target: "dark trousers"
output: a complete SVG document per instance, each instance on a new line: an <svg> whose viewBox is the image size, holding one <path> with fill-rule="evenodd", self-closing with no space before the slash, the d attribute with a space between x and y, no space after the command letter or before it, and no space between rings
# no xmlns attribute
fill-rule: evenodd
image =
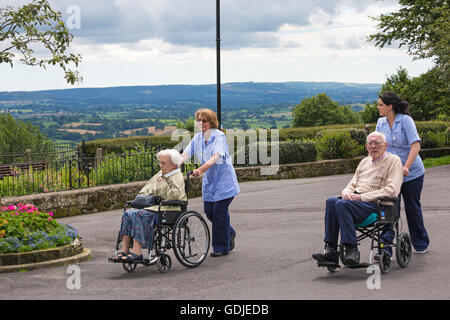
<svg viewBox="0 0 450 320"><path fill-rule="evenodd" d="M403 183L401 188L401 192L399 196L400 202L399 200L398 213L400 217L401 199L403 197L409 233L413 247L417 250L425 250L429 245L430 241L424 225L420 199L424 178L424 174L422 176L416 179ZM388 240L391 244L394 240L395 236L392 226L387 226L387 230L382 233L382 240ZM392 249L388 247L387 250L392 256Z"/></svg>
<svg viewBox="0 0 450 320"><path fill-rule="evenodd" d="M374 202L369 202L346 200L335 197L327 199L326 203L325 218L325 242L335 245L338 244L339 231L341 238L341 244L357 245L357 241L355 224L362 222L373 212L377 212L377 206Z"/></svg>
<svg viewBox="0 0 450 320"><path fill-rule="evenodd" d="M210 202L204 201L204 210L208 219L212 222L212 241L213 251L218 253L220 252L224 253L228 253L230 249L230 236L236 233L230 224L230 218L228 209L234 197L214 202Z"/></svg>
<svg viewBox="0 0 450 320"><path fill-rule="evenodd" d="M429 245L430 241L426 230L424 224L420 200L420 198L424 180L424 174L422 176L416 179L403 183L401 189L401 194L400 198L403 197L409 233L413 247L417 250L425 250Z"/></svg>

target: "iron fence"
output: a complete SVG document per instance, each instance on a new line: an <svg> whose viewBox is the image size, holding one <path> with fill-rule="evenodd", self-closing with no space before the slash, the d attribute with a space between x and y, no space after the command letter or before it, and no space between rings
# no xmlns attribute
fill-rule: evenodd
<svg viewBox="0 0 450 320"><path fill-rule="evenodd" d="M93 157L87 157L82 147L70 157L61 157L55 160L34 161L22 163L14 163L6 165L0 165L0 197L13 196L19 196L31 194L86 188L97 186L148 180L159 171L159 164L156 158L157 148L141 152L134 151L122 154L115 154ZM194 164L183 165L182 171L186 172L199 166Z"/></svg>
<svg viewBox="0 0 450 320"><path fill-rule="evenodd" d="M77 153L77 144L55 144L50 146L48 150L36 150L28 149L24 151L5 154L0 154L0 164L4 164L23 163L36 161L47 160L52 160L71 157Z"/></svg>

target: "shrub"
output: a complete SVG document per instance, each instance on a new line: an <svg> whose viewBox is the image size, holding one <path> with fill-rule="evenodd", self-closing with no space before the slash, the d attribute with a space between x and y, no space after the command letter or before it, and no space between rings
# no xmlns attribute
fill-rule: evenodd
<svg viewBox="0 0 450 320"><path fill-rule="evenodd" d="M136 150L136 148L140 148L141 146L156 147L159 151L159 149L163 149L172 148L180 142L178 141L172 141L171 136L167 135L165 136L141 136L129 137L110 139L104 139L96 140L85 142L86 152L88 156L95 156L97 148L104 147L106 148L108 154L113 153L122 153L127 152L130 150Z"/></svg>
<svg viewBox="0 0 450 320"><path fill-rule="evenodd" d="M312 162L317 160L317 151L315 142L311 141L283 141L279 142L261 142L251 143L241 148L234 153L234 162L235 166L267 165L263 163L259 155L259 151L262 148L266 148L267 155L270 159L272 148L278 148L279 152L278 164L286 164L306 162ZM246 163L238 163L239 157L244 157ZM256 155L256 159L252 159L250 156L250 150L252 150L252 154Z"/></svg>
<svg viewBox="0 0 450 320"><path fill-rule="evenodd" d="M17 206L13 205L1 207L0 210L0 254L5 253L13 253L52 248L69 244L79 237L78 233L72 226L58 223L53 217L53 212L44 213L40 211L32 205L19 203Z"/></svg>
<svg viewBox="0 0 450 320"><path fill-rule="evenodd" d="M450 127L448 127L445 132L445 145L446 147L450 147Z"/></svg>
<svg viewBox="0 0 450 320"><path fill-rule="evenodd" d="M362 154L364 149L364 145L361 146L355 139L353 139L349 130L327 130L321 134L317 144L317 149L320 159L330 159L351 158Z"/></svg>

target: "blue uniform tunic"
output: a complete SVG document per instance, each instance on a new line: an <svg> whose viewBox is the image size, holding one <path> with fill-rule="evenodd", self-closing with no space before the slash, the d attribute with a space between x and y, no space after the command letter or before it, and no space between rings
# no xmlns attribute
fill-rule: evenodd
<svg viewBox="0 0 450 320"><path fill-rule="evenodd" d="M214 202L230 198L236 196L240 191L235 171L231 159L225 134L219 130L215 129L211 129L211 136L205 144L203 132L197 133L190 142L185 151L185 152L191 156L195 156L202 165L207 161L215 154L219 154L220 158L205 174L202 181L202 200L209 202Z"/></svg>
<svg viewBox="0 0 450 320"><path fill-rule="evenodd" d="M420 140L414 121L410 116L401 113L397 114L391 129L386 117L379 118L377 122L376 131L383 133L386 137L388 144L387 151L400 157L403 166L406 162L413 143ZM425 169L422 160L419 155L418 155L409 170L409 175L404 177L404 182L408 182L422 176L425 172Z"/></svg>

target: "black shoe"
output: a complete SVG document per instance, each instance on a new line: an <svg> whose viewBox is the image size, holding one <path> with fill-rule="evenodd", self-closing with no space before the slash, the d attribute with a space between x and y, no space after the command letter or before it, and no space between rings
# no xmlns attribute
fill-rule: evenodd
<svg viewBox="0 0 450 320"><path fill-rule="evenodd" d="M230 236L230 251L232 251L234 249L235 245L235 241L236 233L234 233L234 234Z"/></svg>
<svg viewBox="0 0 450 320"><path fill-rule="evenodd" d="M347 248L346 253L344 257L344 264L347 265L355 265L360 263L360 253L356 246L355 248Z"/></svg>
<svg viewBox="0 0 450 320"><path fill-rule="evenodd" d="M228 252L212 252L210 255L213 257L218 257L228 255Z"/></svg>
<svg viewBox="0 0 450 320"><path fill-rule="evenodd" d="M336 249L328 247L329 248L326 248L324 253L323 254L321 253L313 254L312 257L320 263L321 262L329 263L330 262L337 264L338 264L339 258L339 254Z"/></svg>

